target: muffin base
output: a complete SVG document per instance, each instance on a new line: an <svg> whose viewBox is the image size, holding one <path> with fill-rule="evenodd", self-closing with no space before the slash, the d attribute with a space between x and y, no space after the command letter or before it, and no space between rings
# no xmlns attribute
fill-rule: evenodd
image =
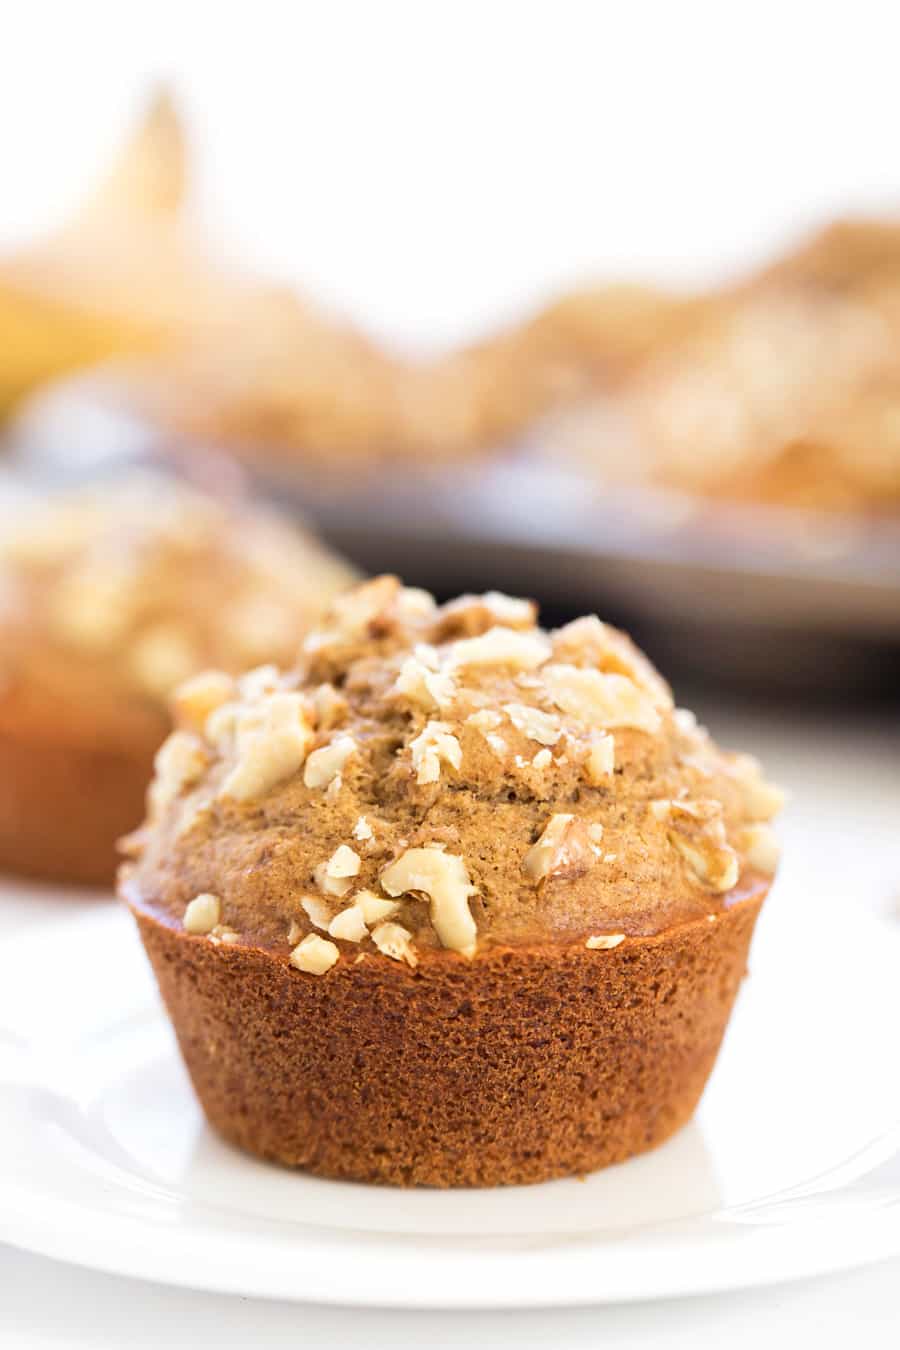
<svg viewBox="0 0 900 1350"><path fill-rule="evenodd" d="M634 937L609 950L587 950L583 944L491 948L469 962L450 952L425 953L415 971L381 956L344 956L324 977L300 974L289 965L286 953L192 937L128 896L195 1089L208 1120L225 1139L257 1156L328 1177L410 1186L487 1186L528 1183L592 1171L657 1146L691 1117L712 1069L742 976L756 919L768 887L761 882L745 888L742 899L713 921L690 923L652 937Z"/></svg>
<svg viewBox="0 0 900 1350"><path fill-rule="evenodd" d="M21 738L0 730L0 869L55 882L110 886L117 866L116 840L140 823L145 812L145 793L153 771L153 747L134 751L97 749Z"/></svg>

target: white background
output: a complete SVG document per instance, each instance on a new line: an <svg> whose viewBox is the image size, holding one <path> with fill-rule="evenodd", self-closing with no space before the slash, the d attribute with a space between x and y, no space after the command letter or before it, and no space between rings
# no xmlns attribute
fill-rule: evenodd
<svg viewBox="0 0 900 1350"><path fill-rule="evenodd" d="M561 285L614 273L692 281L719 277L836 210L900 207L900 89L895 7L889 4L506 3L402 4L53 4L24 2L5 7L0 38L0 247L10 247L58 221L111 156L154 79L169 78L185 104L198 153L201 209L222 246L351 314L377 334L418 349L438 349L530 309ZM896 1346L898 1264L786 1289L630 1309L473 1317L340 1312L164 1291L0 1250L0 1342L18 1347L320 1345L692 1346L781 1346L803 1330L816 1345Z"/></svg>

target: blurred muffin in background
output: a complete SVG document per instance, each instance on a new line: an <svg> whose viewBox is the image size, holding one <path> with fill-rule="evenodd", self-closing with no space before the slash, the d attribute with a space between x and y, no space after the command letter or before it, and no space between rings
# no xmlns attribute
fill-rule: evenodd
<svg viewBox="0 0 900 1350"><path fill-rule="evenodd" d="M815 509L895 512L900 506L900 226L859 222L833 225L805 246L750 279L695 308L672 340L655 344L615 391L606 390L561 412L545 430L552 444L572 447L606 480L650 483L715 497Z"/></svg>
<svg viewBox="0 0 900 1350"><path fill-rule="evenodd" d="M140 820L155 753L171 728L165 700L174 686L209 666L235 673L263 662L291 663L298 639L334 594L355 579L352 570L313 539L263 509L225 506L190 488L141 473L112 486L80 492L43 508L0 543L0 868L57 880L88 883L109 882L115 870L115 840Z"/></svg>

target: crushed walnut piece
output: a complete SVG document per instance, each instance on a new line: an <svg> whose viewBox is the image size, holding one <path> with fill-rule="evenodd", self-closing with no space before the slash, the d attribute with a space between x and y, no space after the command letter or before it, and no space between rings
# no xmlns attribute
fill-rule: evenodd
<svg viewBox="0 0 900 1350"><path fill-rule="evenodd" d="M761 765L755 757L748 754L735 754L728 758L727 769L736 782L740 791L745 811L751 821L768 821L782 809L785 803L785 792L764 778Z"/></svg>
<svg viewBox="0 0 900 1350"><path fill-rule="evenodd" d="M390 896L394 897L410 892L429 896L432 924L442 945L467 956L474 955L477 934L475 923L468 905L469 897L477 892L472 885L462 856L448 854L435 847L410 848L383 871L380 879L382 887Z"/></svg>
<svg viewBox="0 0 900 1350"><path fill-rule="evenodd" d="M524 632L502 627L493 627L480 636L459 640L452 644L450 654L451 666L461 669L468 667L507 667L512 670L529 671L544 664L551 656L551 646L548 636L540 631Z"/></svg>
<svg viewBox="0 0 900 1350"><path fill-rule="evenodd" d="M444 710L452 704L457 692L456 681L451 673L439 670L439 658L435 647L419 643L414 650L414 654L404 661L394 685L394 691L427 711Z"/></svg>
<svg viewBox="0 0 900 1350"><path fill-rule="evenodd" d="M264 796L275 785L294 774L302 767L314 733L307 717L307 705L301 694L279 690L257 703L242 707L237 716L234 727L236 762L222 784L221 795L243 801Z"/></svg>
<svg viewBox="0 0 900 1350"><path fill-rule="evenodd" d="M393 922L383 922L373 929L371 936L373 942L381 953L397 961L403 961L413 968L417 966L418 960L412 941L411 934L400 924Z"/></svg>
<svg viewBox="0 0 900 1350"><path fill-rule="evenodd" d="M625 634L604 623L596 615L576 619L556 632L554 642L554 653L557 660L564 663L574 659L575 663L588 663L604 673L614 673L624 676L642 689L660 709L671 709L673 702L671 690L648 659Z"/></svg>
<svg viewBox="0 0 900 1350"><path fill-rule="evenodd" d="M780 857L780 845L773 829L766 823L753 822L738 829L735 838L736 847L754 869L766 875L774 875L777 869Z"/></svg>
<svg viewBox="0 0 900 1350"><path fill-rule="evenodd" d="M314 926L323 930L327 930L331 921L332 913L328 905L318 896L306 895L300 898L300 904L310 921Z"/></svg>
<svg viewBox="0 0 900 1350"><path fill-rule="evenodd" d="M563 732L559 717L554 714L545 712L533 706L519 703L508 703L503 705L503 710L517 729L528 738L546 746L554 746Z"/></svg>
<svg viewBox="0 0 900 1350"><path fill-rule="evenodd" d="M437 721L430 721L425 726L421 733L410 742L410 746L413 768L416 772L418 784L422 785L439 782L441 760L456 770L460 769L462 762L462 752L461 747L449 724Z"/></svg>
<svg viewBox="0 0 900 1350"><path fill-rule="evenodd" d="M369 890L361 890L353 898L354 903L359 905L362 911L363 917L367 925L376 923L393 915L400 908L398 900L389 900L377 895Z"/></svg>
<svg viewBox="0 0 900 1350"><path fill-rule="evenodd" d="M183 926L185 931L193 935L208 935L220 924L221 904L219 897L210 893L201 893L193 898L187 905L183 919Z"/></svg>
<svg viewBox="0 0 900 1350"><path fill-rule="evenodd" d="M290 953L290 963L297 969L306 973L321 975L327 972L339 960L340 952L336 944L315 934L309 934Z"/></svg>
<svg viewBox="0 0 900 1350"><path fill-rule="evenodd" d="M588 949L595 950L609 950L615 948L625 941L626 935L623 933L616 933L612 934L604 934L594 935L587 938L585 945Z"/></svg>
<svg viewBox="0 0 900 1350"><path fill-rule="evenodd" d="M582 875L597 861L597 852L592 842L588 826L571 813L554 813L549 819L537 841L526 854L522 863L523 870L536 885L550 877L571 878Z"/></svg>
<svg viewBox="0 0 900 1350"><path fill-rule="evenodd" d="M587 727L597 729L632 728L652 734L659 732L661 725L660 713L650 695L624 675L564 664L547 665L542 674L550 698L563 711Z"/></svg>
<svg viewBox="0 0 900 1350"><path fill-rule="evenodd" d="M317 886L328 896L343 897L352 888L353 878L357 876L360 870L361 862L359 855L346 844L341 844L334 852L329 859L317 866L314 871L314 879Z"/></svg>
<svg viewBox="0 0 900 1350"><path fill-rule="evenodd" d="M607 732L598 732L592 731L589 738L588 747L584 762L586 776L589 783L596 786L602 785L608 781L615 772L615 738Z"/></svg>
<svg viewBox="0 0 900 1350"><path fill-rule="evenodd" d="M356 742L352 736L340 733L328 744L310 753L306 760L304 770L304 784L310 788L326 788L341 776L347 761L357 748Z"/></svg>
<svg viewBox="0 0 900 1350"><path fill-rule="evenodd" d="M337 914L328 925L328 932L330 937L353 942L360 942L367 936L368 930L362 905L356 901Z"/></svg>
<svg viewBox="0 0 900 1350"><path fill-rule="evenodd" d="M668 841L684 857L693 873L702 884L717 892L726 892L736 885L739 874L739 862L736 852L726 840L722 803L712 800L658 800L651 803L651 810L654 816L666 824Z"/></svg>
<svg viewBox="0 0 900 1350"><path fill-rule="evenodd" d="M148 796L151 813L158 814L175 801L182 791L200 779L208 766L209 757L203 743L192 733L180 730L172 732L157 752L154 760L155 774Z"/></svg>
<svg viewBox="0 0 900 1350"><path fill-rule="evenodd" d="M235 681L231 676L219 671L203 671L179 685L172 696L171 705L177 723L180 727L203 734L209 715L222 705L233 701L237 692Z"/></svg>

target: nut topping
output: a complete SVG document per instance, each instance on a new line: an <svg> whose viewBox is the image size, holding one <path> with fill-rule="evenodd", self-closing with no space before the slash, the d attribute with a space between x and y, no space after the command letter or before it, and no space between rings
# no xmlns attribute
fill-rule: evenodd
<svg viewBox="0 0 900 1350"><path fill-rule="evenodd" d="M559 708L586 726L599 729L631 728L653 734L660 730L661 720L660 715L650 695L626 676L563 664L554 664L544 668L543 677L550 697Z"/></svg>
<svg viewBox="0 0 900 1350"><path fill-rule="evenodd" d="M300 694L283 691L272 694L258 704L242 707L237 716L234 733L238 759L222 785L221 796L243 801L264 796L276 784L291 776L302 767L313 732L306 715L306 703Z"/></svg>
<svg viewBox="0 0 900 1350"><path fill-rule="evenodd" d="M349 846L342 844L335 851L328 860L315 868L314 877L316 884L325 894L342 898L352 887L353 879L360 871L361 859Z"/></svg>
<svg viewBox="0 0 900 1350"><path fill-rule="evenodd" d="M299 970L310 974L321 975L328 971L338 960L340 955L339 949L334 943L315 934L308 934L290 954L290 963Z"/></svg>
<svg viewBox="0 0 900 1350"><path fill-rule="evenodd" d="M443 946L469 956L474 954L477 936L475 923L468 906L468 898L476 892L476 888L471 885L463 858L445 853L437 848L422 847L409 849L381 873L381 885L388 895L395 897L408 892L421 892L431 899L431 921Z"/></svg>
<svg viewBox="0 0 900 1350"><path fill-rule="evenodd" d="M417 782L421 785L437 782L440 777L440 764L442 760L456 770L460 769L462 761L462 751L458 740L451 732L450 724L437 721L432 721L427 723L422 732L410 742L413 767L417 774Z"/></svg>
<svg viewBox="0 0 900 1350"><path fill-rule="evenodd" d="M332 742L308 754L304 770L304 784L310 788L327 788L332 781L341 775L347 760L357 749L356 743L353 737L348 735L338 735Z"/></svg>
<svg viewBox="0 0 900 1350"><path fill-rule="evenodd" d="M538 884L549 877L572 878L582 875L596 862L597 854L590 841L587 826L570 813L556 813L551 816L538 840L526 854L523 860L523 869L534 883Z"/></svg>
<svg viewBox="0 0 900 1350"><path fill-rule="evenodd" d="M418 959L415 953L410 934L402 925L394 922L386 922L378 925L372 932L372 940L378 949L385 955L395 960L404 961L412 967L418 965Z"/></svg>
<svg viewBox="0 0 900 1350"><path fill-rule="evenodd" d="M187 906L183 918L183 927L186 932L195 935L204 935L209 934L220 924L221 904L219 899L216 895L208 893L201 893L192 899Z"/></svg>

